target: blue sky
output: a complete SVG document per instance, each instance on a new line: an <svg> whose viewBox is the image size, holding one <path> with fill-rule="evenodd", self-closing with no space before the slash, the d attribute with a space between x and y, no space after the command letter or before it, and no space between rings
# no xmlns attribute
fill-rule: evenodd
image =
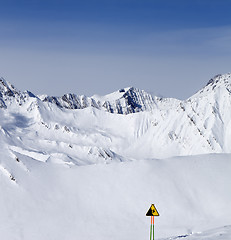
<svg viewBox="0 0 231 240"><path fill-rule="evenodd" d="M121 88L131 86L137 87L157 95L185 99L204 86L209 79L215 74L230 72L231 48L231 1L227 0L99 0L76 1L72 0L0 0L0 75L12 83L21 90L29 89L36 94L46 93L50 95L61 95L68 92L89 95L98 94L103 95Z"/></svg>

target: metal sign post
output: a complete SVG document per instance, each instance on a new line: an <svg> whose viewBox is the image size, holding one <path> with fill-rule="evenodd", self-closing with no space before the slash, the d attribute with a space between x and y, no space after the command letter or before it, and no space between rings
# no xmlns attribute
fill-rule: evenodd
<svg viewBox="0 0 231 240"><path fill-rule="evenodd" d="M150 233L150 240L154 240L154 216L159 216L159 214L157 210L154 205L153 203L146 214L146 216L151 216L151 220Z"/></svg>

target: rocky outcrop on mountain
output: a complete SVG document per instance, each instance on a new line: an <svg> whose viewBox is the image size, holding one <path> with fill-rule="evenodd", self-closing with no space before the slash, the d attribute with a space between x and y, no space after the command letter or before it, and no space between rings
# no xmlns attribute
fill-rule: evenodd
<svg viewBox="0 0 231 240"><path fill-rule="evenodd" d="M5 78L0 78L0 95L1 99L3 97L12 97L18 95L19 95L19 91L11 84L4 79Z"/></svg>
<svg viewBox="0 0 231 240"><path fill-rule="evenodd" d="M99 106L95 101L94 99L84 96L85 95L80 96L73 94L66 94L61 97L45 96L42 100L45 102L50 102L55 104L59 107L61 108L74 109L82 109L88 107L94 107L99 108Z"/></svg>
<svg viewBox="0 0 231 240"><path fill-rule="evenodd" d="M24 92L23 93L18 90L10 83L3 78L0 78L0 108L7 108L8 105L10 105L15 102L16 103L20 106L27 101L25 100L31 97L36 97L35 95L28 91Z"/></svg>
<svg viewBox="0 0 231 240"><path fill-rule="evenodd" d="M146 110L150 110L156 105L155 102L157 101L154 97L142 90L131 87L132 88L118 90L120 91L113 94L118 96L113 98L109 96L105 98L100 96L100 98L96 96L94 97L78 96L74 94L66 94L61 97L51 97L47 96L41 100L45 102L50 102L55 103L58 107L62 108L73 109L82 109L90 106L96 108L105 110L111 113L126 114L133 113Z"/></svg>
<svg viewBox="0 0 231 240"><path fill-rule="evenodd" d="M5 78L0 78L0 108L7 108L7 102L9 103L12 99L13 97L13 99L17 98L18 99L20 94L18 90L11 84L4 79Z"/></svg>
<svg viewBox="0 0 231 240"><path fill-rule="evenodd" d="M127 114L134 113L142 111L150 111L158 107L162 108L166 108L166 105L170 106L174 105L180 101L176 99L161 98L153 96L143 90L132 87L129 88L121 89L111 94L101 97L97 96L89 97L83 96L78 96L74 94L66 94L61 97L55 97L45 96L40 99L44 102L50 102L56 104L59 108L76 109L82 109L88 107L92 107L104 110L111 113L120 114Z"/></svg>
<svg viewBox="0 0 231 240"><path fill-rule="evenodd" d="M176 99L155 97L144 91L132 87L121 89L105 96L99 96L95 95L91 97L82 96L78 96L74 94L66 94L61 97L37 96L30 92L20 92L2 78L0 82L0 107L7 110L0 113L7 116L7 120L2 120L2 129L4 136L16 127L30 126L31 121L35 124L34 128L37 135L41 134L46 140L52 135L52 142L58 132L59 132L61 140L64 135L68 140L65 142L72 142L76 137L76 145L70 144L72 151L75 148L78 153L78 148L84 141L86 146L91 146L103 147L108 152L112 151L116 154L142 158L145 157L157 157L159 158L178 155L186 155L208 153L231 152L231 74L226 74L222 75L218 75L209 81L207 85L191 97L186 100L182 101ZM134 156L135 149L139 149L138 153ZM72 111L75 109L83 109L83 111ZM11 127L8 126L10 121L12 121ZM82 114L84 119L80 121ZM90 138L89 135L92 132L94 132ZM111 113L106 115L105 111Z"/></svg>
<svg viewBox="0 0 231 240"><path fill-rule="evenodd" d="M148 110L155 108L157 100L157 98L153 96L142 90L140 90L132 87L127 89L122 89L118 91L121 95L122 92L122 96L120 96L116 99L114 100L110 100L110 99L106 100L102 103L102 107L106 109L106 111L111 112L109 113L126 114L133 113Z"/></svg>

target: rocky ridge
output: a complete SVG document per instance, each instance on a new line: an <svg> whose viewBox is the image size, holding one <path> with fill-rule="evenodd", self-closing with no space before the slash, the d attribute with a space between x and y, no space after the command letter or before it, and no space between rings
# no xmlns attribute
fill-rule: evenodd
<svg viewBox="0 0 231 240"><path fill-rule="evenodd" d="M24 130L32 134L34 130L36 134L34 138L41 142L48 140L60 142L63 137L69 149L63 149L69 162L75 163L76 156L81 152L85 152L82 156L102 157L108 161L121 159L124 155L130 158L156 157L161 158L180 155L192 155L206 153L230 153L231 129L231 74L216 75L206 86L191 97L183 101L175 99L155 97L144 91L132 87L123 89L105 96L94 96L90 97L67 94L61 97L37 96L30 92L20 92L11 84L2 78L0 82L0 99L2 119L8 117L8 120L1 120L2 131L13 136L20 135L19 140L26 137L20 133ZM53 160L56 155L56 148L51 150L44 150ZM17 128L9 126L10 119ZM13 145L21 144L20 141ZM135 149L139 149L138 154Z"/></svg>

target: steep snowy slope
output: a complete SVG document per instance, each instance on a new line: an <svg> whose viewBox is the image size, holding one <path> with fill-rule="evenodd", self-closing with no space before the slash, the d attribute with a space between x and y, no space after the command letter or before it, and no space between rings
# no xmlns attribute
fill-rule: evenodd
<svg viewBox="0 0 231 240"><path fill-rule="evenodd" d="M206 87L190 98L189 101L191 108L186 110L191 111L191 117L200 130L202 135L207 138L208 143L210 144L212 149L219 149L219 147L225 152L231 152L231 145L229 144L231 140L231 82L231 74L227 74L223 75L218 75L214 78L209 81Z"/></svg>

